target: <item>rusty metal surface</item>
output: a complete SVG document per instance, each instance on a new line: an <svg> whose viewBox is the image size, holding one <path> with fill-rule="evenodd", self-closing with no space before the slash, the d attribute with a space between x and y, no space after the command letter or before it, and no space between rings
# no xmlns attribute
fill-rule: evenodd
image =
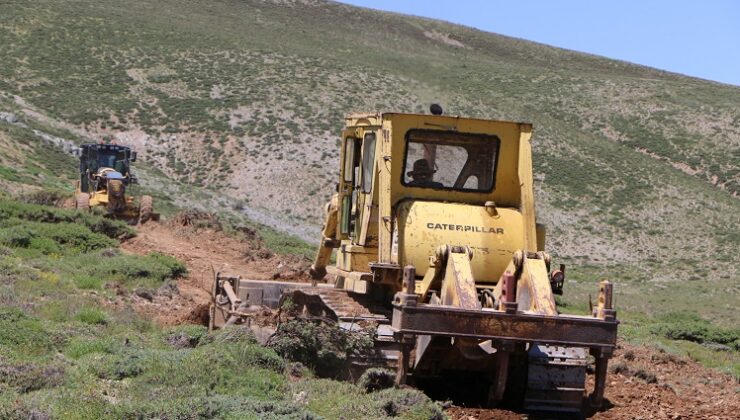
<svg viewBox="0 0 740 420"><path fill-rule="evenodd" d="M609 321L586 317L570 316L550 316L519 313L515 314L507 314L503 311L483 310L468 310L445 306L420 305L413 307L404 307L396 304L393 311L392 326L398 334L432 335L486 339L494 338L519 341L532 341L544 343L588 347L597 346L615 347L618 321Z"/></svg>
<svg viewBox="0 0 740 420"><path fill-rule="evenodd" d="M273 309L278 309L281 296L287 295L299 290L306 297L315 296L334 312L340 321L358 321L362 320L375 321L382 323L389 323L390 312L382 308L377 308L368 296L352 294L340 289L334 289L332 285L319 283L315 286L309 283L303 283L280 281L271 281L240 279L239 284L239 298L251 305L263 305Z"/></svg>

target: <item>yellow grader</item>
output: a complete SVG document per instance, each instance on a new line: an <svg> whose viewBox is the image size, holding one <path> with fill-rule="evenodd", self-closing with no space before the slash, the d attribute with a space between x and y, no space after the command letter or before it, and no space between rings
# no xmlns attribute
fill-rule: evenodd
<svg viewBox="0 0 740 420"><path fill-rule="evenodd" d="M74 204L77 209L85 211L97 208L104 208L107 216L124 220L130 223L135 224L158 219L159 215L153 211L153 201L151 196L142 195L136 204L133 196L126 194L126 189L130 186L137 183L137 179L131 171L130 163L136 161L136 153L126 146L100 143L82 144L77 152L80 159L79 178L76 183Z"/></svg>
<svg viewBox="0 0 740 420"><path fill-rule="evenodd" d="M594 408L602 405L608 363L616 344L618 322L612 304L612 282L599 282L598 301L589 317L559 313L554 296L563 292L565 266L555 267L545 249L545 228L536 223L531 148L532 125L523 123L443 116L439 107L432 107L433 115L390 113L350 114L342 132L338 190L330 203L321 246L310 274L322 279L331 254L336 249L336 266L330 269L329 284L307 285L256 281L217 275L213 290L212 327L238 323L245 303L275 307L286 293L320 300L322 305L306 303L306 309L321 307L321 314L345 323L363 319L378 322L376 345L396 360L397 382L419 384L456 377L482 378L487 384L486 398L490 404L522 403L526 410L580 412L586 400ZM586 370L593 362L595 386L587 393Z"/></svg>

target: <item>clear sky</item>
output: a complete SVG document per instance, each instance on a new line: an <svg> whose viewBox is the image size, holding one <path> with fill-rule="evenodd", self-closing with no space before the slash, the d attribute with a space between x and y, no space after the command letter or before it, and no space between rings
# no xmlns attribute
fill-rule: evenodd
<svg viewBox="0 0 740 420"><path fill-rule="evenodd" d="M341 0L342 2L370 8L438 19L473 27L483 30L569 49L627 61L683 74L740 86L740 0L611 0L508 0Z"/></svg>

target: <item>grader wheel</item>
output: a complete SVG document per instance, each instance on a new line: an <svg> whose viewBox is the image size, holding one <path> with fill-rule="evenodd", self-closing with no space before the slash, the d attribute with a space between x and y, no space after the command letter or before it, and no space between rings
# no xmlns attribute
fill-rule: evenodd
<svg viewBox="0 0 740 420"><path fill-rule="evenodd" d="M76 195L75 203L75 207L76 209L86 211L90 209L90 203L89 205L90 198L89 194L85 193L80 193Z"/></svg>
<svg viewBox="0 0 740 420"><path fill-rule="evenodd" d="M144 224L152 218L153 212L153 200L151 196L145 195L140 198L139 215L139 223Z"/></svg>

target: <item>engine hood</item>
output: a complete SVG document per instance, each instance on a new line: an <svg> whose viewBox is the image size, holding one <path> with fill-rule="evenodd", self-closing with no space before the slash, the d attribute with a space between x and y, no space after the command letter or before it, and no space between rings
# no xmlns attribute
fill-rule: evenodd
<svg viewBox="0 0 740 420"><path fill-rule="evenodd" d="M415 266L417 275L423 276L429 268L429 257L433 255L438 245L468 246L473 250L472 267L474 277L477 283L496 283L510 261L514 251L524 247L522 214L517 209L507 208L498 208L495 215L491 215L485 207L467 204L412 200L407 200L397 205L397 244L398 260L401 265L411 264Z"/></svg>

